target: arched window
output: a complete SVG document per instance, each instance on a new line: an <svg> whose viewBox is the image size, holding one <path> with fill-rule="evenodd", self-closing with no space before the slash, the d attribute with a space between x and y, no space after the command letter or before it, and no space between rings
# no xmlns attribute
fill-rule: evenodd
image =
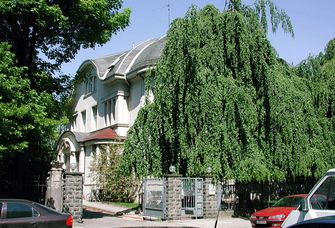
<svg viewBox="0 0 335 228"><path fill-rule="evenodd" d="M85 88L85 92L86 96L88 94L94 93L96 88L95 83L96 85L96 74L94 69L93 68L89 68L86 72L85 75L86 73Z"/></svg>

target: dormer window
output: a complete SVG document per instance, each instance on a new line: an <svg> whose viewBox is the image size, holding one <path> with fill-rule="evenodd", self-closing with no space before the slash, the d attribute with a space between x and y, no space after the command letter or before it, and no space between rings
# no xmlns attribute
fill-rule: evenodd
<svg viewBox="0 0 335 228"><path fill-rule="evenodd" d="M85 87L86 91L84 92L87 94L93 93L95 90L95 79L96 77L91 74L86 80Z"/></svg>
<svg viewBox="0 0 335 228"><path fill-rule="evenodd" d="M91 66L86 66L81 72L82 75L80 76L84 79L83 81L84 93L86 96L91 94L95 92L96 88L96 81L97 75L96 70L95 68Z"/></svg>
<svg viewBox="0 0 335 228"><path fill-rule="evenodd" d="M71 120L71 130L76 131L77 129L77 122L78 114L74 114Z"/></svg>

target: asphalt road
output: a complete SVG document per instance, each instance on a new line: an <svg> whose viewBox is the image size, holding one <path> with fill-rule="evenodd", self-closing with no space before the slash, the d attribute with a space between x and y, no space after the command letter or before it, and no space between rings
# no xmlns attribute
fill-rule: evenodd
<svg viewBox="0 0 335 228"><path fill-rule="evenodd" d="M203 219L181 220L157 221L144 220L139 216L133 215L115 216L99 212L85 211L82 223L75 223L74 228L109 228L113 227L117 228L134 227L194 227L203 228L214 227L215 223L215 219ZM250 228L251 226L250 222L246 219L236 218L219 218L217 228Z"/></svg>

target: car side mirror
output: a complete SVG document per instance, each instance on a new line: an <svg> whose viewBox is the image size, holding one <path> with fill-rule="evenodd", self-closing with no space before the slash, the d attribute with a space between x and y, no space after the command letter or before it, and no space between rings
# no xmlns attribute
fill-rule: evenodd
<svg viewBox="0 0 335 228"><path fill-rule="evenodd" d="M306 212L308 211L307 202L307 198L304 199L304 200L300 202L298 209L299 211Z"/></svg>

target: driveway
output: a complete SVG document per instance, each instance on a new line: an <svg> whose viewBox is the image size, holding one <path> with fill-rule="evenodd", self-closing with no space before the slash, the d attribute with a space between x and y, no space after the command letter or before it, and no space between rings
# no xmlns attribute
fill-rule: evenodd
<svg viewBox="0 0 335 228"><path fill-rule="evenodd" d="M75 223L74 228L92 228L131 227L194 227L203 228L214 227L215 223L215 219L203 219L181 220L155 221L145 220L140 216L133 214L127 214L122 216L118 216L106 213L100 211L88 210L84 210L83 223ZM246 228L251 227L250 221L246 219L236 218L219 218L218 222L217 227L234 228Z"/></svg>

